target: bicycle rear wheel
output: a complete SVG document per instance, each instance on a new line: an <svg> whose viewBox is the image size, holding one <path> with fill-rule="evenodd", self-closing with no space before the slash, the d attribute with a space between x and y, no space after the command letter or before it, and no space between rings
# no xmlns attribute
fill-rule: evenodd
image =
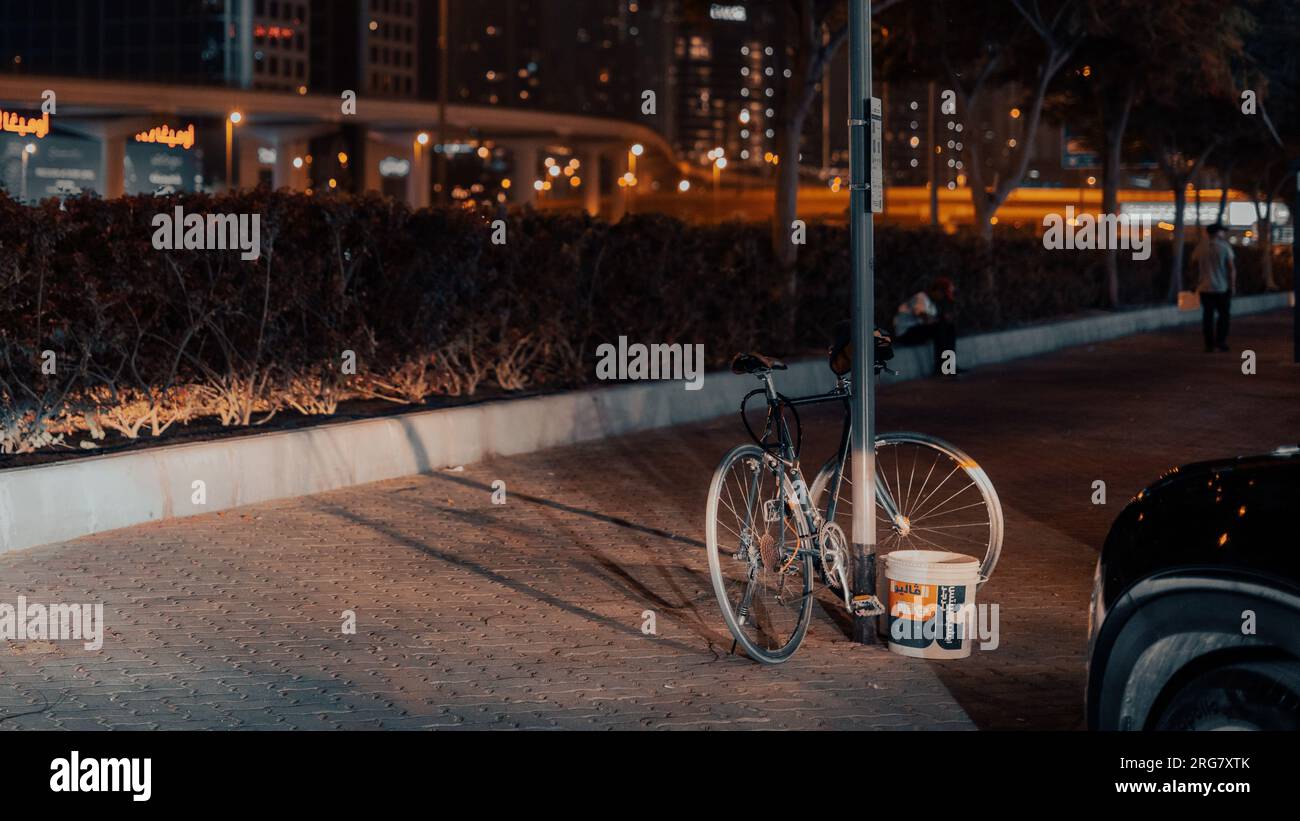
<svg viewBox="0 0 1300 821"><path fill-rule="evenodd" d="M802 640L809 624L813 597L811 551L803 549L786 503L789 480L783 467L754 444L738 446L726 456L716 470L710 487L706 518L706 540L711 579L726 624L735 639L752 659L774 665L790 659Z"/></svg>
<svg viewBox="0 0 1300 821"><path fill-rule="evenodd" d="M917 433L890 433L876 438L876 482L893 512L877 497L877 556L881 560L894 550L943 550L973 556L981 560L981 582L989 578L1000 556L1004 525L1001 505L992 483L979 465L961 450L939 438ZM830 507L827 489L837 469L837 457L833 457L822 468L810 490L813 505L825 515ZM847 533L851 533L852 507L852 484L847 460L836 507L835 519Z"/></svg>

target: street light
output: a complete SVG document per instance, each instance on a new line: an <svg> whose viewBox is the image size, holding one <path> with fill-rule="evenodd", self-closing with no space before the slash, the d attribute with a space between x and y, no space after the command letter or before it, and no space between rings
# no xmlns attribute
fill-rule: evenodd
<svg viewBox="0 0 1300 821"><path fill-rule="evenodd" d="M233 160L234 138L234 128L243 122L243 114L237 110L233 110L229 115L225 123L226 139L226 184L227 190L231 190L235 187L233 183Z"/></svg>
<svg viewBox="0 0 1300 821"><path fill-rule="evenodd" d="M717 155L713 163L713 174L714 190L713 195L715 216L716 218L719 205L721 172L727 167L727 160L722 154L722 148L718 148L713 152Z"/></svg>
<svg viewBox="0 0 1300 821"><path fill-rule="evenodd" d="M423 160L423 149L429 145L431 137L427 132L421 131L415 137L413 147L413 163L407 181L407 192L409 201L414 208L425 207L428 194L429 182L429 174Z"/></svg>
<svg viewBox="0 0 1300 821"><path fill-rule="evenodd" d="M637 159L644 154L644 146L639 143L633 145L629 148L628 159L628 167L630 172L635 176L637 169Z"/></svg>
<svg viewBox="0 0 1300 821"><path fill-rule="evenodd" d="M27 175L29 158L36 153L37 148L34 143L30 143L24 146L21 157L22 165L22 177L20 189L20 201L26 202L28 195Z"/></svg>

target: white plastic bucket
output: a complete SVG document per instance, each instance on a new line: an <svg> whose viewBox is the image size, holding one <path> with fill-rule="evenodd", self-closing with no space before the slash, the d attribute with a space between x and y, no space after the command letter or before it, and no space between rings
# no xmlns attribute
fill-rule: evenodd
<svg viewBox="0 0 1300 821"><path fill-rule="evenodd" d="M969 657L971 650L970 632L975 623L975 595L980 579L980 560L966 555L936 550L901 550L888 553L885 562L885 572L888 595L888 633L890 651L904 656L931 659L957 659Z"/></svg>

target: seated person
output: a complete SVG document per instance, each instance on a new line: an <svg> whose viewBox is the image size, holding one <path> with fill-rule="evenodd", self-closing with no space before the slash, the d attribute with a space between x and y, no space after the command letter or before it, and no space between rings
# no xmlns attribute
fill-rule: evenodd
<svg viewBox="0 0 1300 821"><path fill-rule="evenodd" d="M916 293L907 302L900 306L894 320L895 329L894 340L895 345L915 345L934 342L934 369L936 374L940 372L944 350L956 352L955 303L955 285L950 278L942 276L936 279L927 290Z"/></svg>

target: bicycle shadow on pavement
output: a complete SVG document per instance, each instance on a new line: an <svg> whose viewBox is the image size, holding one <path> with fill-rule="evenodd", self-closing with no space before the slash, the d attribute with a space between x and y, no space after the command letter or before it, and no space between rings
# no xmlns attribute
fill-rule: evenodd
<svg viewBox="0 0 1300 821"><path fill-rule="evenodd" d="M332 503L321 501L318 506L321 510L377 532L397 543L416 550L547 605L580 617L626 636L644 637L638 625L621 622L575 603L564 597L546 591L533 584L518 580L481 564L433 546L422 540L406 534L382 521ZM675 604L665 599L639 580L617 561L584 546L586 553L610 576L602 576L590 565L577 565L625 596L648 602L705 642L705 652L717 657L725 653L722 634L700 619L683 617L683 610L694 611L693 603ZM504 528L522 536L538 538L540 533L526 527L517 526L480 512L431 505L426 501L397 497L394 501L448 515L475 527ZM572 513L588 513L597 518L619 524L617 519L526 494L512 493L513 497L523 499ZM697 655L702 651L700 647L672 639L658 639L678 650ZM656 537L690 542L657 529L626 523L634 529L643 530ZM490 492L490 487L466 479L435 475L464 486ZM580 544L582 540L574 539L569 544Z"/></svg>

